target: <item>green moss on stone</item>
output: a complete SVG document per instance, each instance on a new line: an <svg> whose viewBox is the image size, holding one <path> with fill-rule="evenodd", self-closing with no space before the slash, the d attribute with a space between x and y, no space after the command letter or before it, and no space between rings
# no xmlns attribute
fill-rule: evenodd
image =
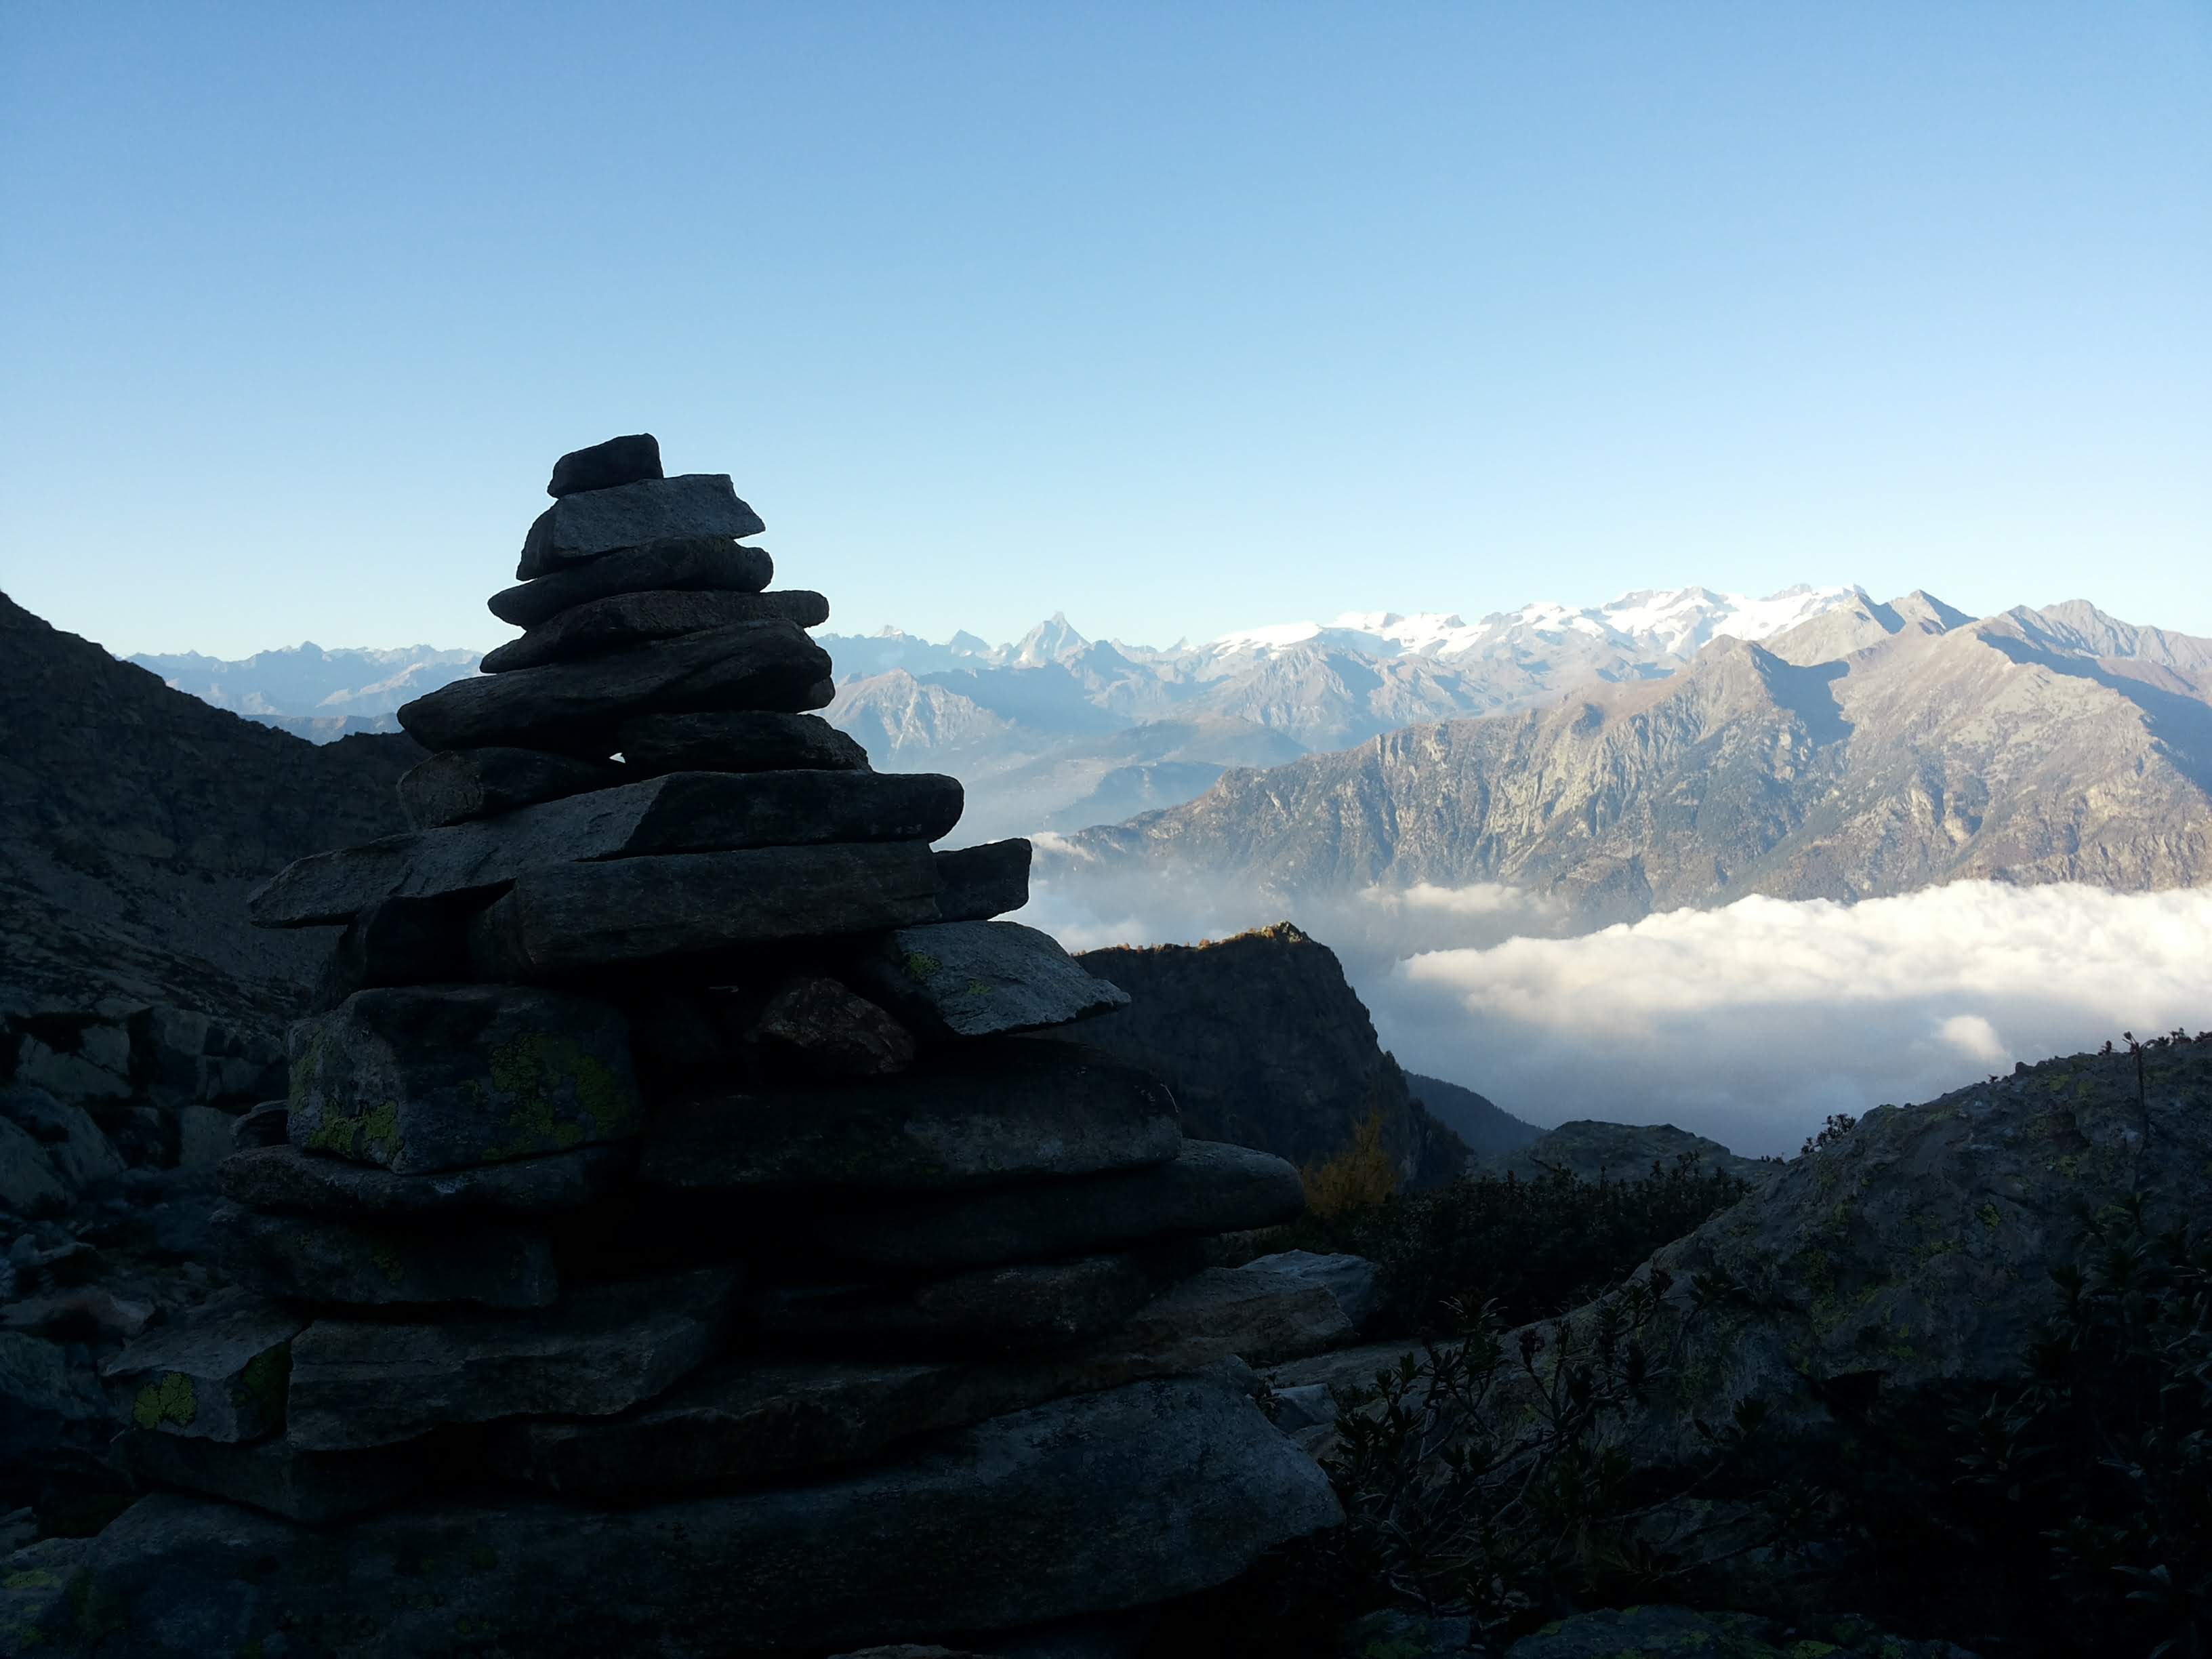
<svg viewBox="0 0 2212 1659"><path fill-rule="evenodd" d="M95 1645L125 1628L127 1622L119 1597L99 1583L89 1571L81 1571L71 1578L65 1592L74 1613L77 1632L88 1644Z"/></svg>
<svg viewBox="0 0 2212 1659"><path fill-rule="evenodd" d="M504 1123L512 1139L486 1152L494 1159L573 1148L591 1139L613 1139L632 1126L635 1114L632 1094L612 1069L572 1039L541 1033L519 1036L493 1050L488 1067L495 1089L512 1104ZM580 1114L590 1125L575 1121Z"/></svg>
<svg viewBox="0 0 2212 1659"><path fill-rule="evenodd" d="M172 1423L181 1428L189 1426L198 1414L193 1379L181 1372L170 1372L140 1390L134 1403L133 1419L139 1428L155 1431Z"/></svg>
<svg viewBox="0 0 2212 1659"><path fill-rule="evenodd" d="M389 1164L396 1159L403 1147L398 1103L387 1099L362 1118L362 1139L380 1163Z"/></svg>
<svg viewBox="0 0 2212 1659"><path fill-rule="evenodd" d="M919 951L907 952L904 960L904 966L908 974L917 981L926 983L939 972L941 965L935 958Z"/></svg>
<svg viewBox="0 0 2212 1659"><path fill-rule="evenodd" d="M240 1406L250 1406L271 1424L281 1422L286 1401L291 1359L289 1341L276 1345L253 1357L240 1370L235 1392Z"/></svg>
<svg viewBox="0 0 2212 1659"><path fill-rule="evenodd" d="M289 1066L288 1089L289 1108L296 1112L308 1105L307 1097L319 1085L324 1055L325 1031L319 1021L302 1053Z"/></svg>

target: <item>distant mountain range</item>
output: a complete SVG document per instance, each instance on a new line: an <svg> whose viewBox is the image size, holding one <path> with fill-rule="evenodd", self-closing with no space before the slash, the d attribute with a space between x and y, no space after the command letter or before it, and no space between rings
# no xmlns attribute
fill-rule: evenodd
<svg viewBox="0 0 2212 1659"><path fill-rule="evenodd" d="M998 647L963 632L940 644L901 632L821 637L838 667L839 696L829 712L885 770L951 770L966 783L969 805L955 841L1045 833L1057 877L1219 871L1288 896L1378 884L1501 883L1551 900L1569 926L1597 925L1754 892L1856 898L1978 874L2143 889L2212 878L2206 849L2212 775L2212 642L2117 621L2082 601L1978 620L1923 592L1882 603L1856 587L1796 587L1759 600L1698 588L1631 593L1600 607L1534 605L1480 619L1367 611L1158 648L1087 639L1059 616ZM308 645L229 663L193 654L134 658L179 689L321 741L388 718L400 702L473 669L469 652L325 649Z"/></svg>
<svg viewBox="0 0 2212 1659"><path fill-rule="evenodd" d="M1551 900L1581 927L1753 894L1856 900L1978 876L2027 884L2075 879L2115 890L2149 890L2212 880L2212 641L2124 623L2081 602L1977 619L1920 593L1881 605L1858 595L1763 640L1716 637L1685 670L1664 679L1598 684L1518 714L1420 724L1267 770L1229 771L1197 799L1048 844L1047 866L1063 880L1173 869L1181 877L1233 876L1285 896L1382 885L1501 884Z"/></svg>
<svg viewBox="0 0 2212 1659"><path fill-rule="evenodd" d="M1417 723L1528 708L1592 681L1637 682L1674 672L1717 636L1761 639L1865 599L1856 588L1797 586L1761 599L1696 588L1632 592L1599 607L1535 604L1468 623L1456 615L1353 612L1332 621L1260 627L1165 648L1088 640L1058 614L1014 641L994 646L964 630L939 644L891 628L872 635L821 635L836 665L840 694L829 716L861 741L881 769L957 771L970 797L958 839L1085 828L1194 799L1230 769L1269 767ZM475 653L429 647L329 650L308 644L229 662L192 653L132 657L178 690L315 741L397 727L390 712L409 698L474 671Z"/></svg>
<svg viewBox="0 0 2212 1659"><path fill-rule="evenodd" d="M1529 708L1591 682L1642 682L1675 672L1716 637L1760 639L1869 600L1857 588L1798 586L1759 600L1700 588L1638 592L1594 608L1540 603L1468 623L1453 615L1356 612L1327 623L1304 623L1242 630L1202 644L1157 648L1087 640L1057 614L1016 642L994 647L965 632L940 645L889 628L877 635L823 635L836 666L840 693L829 717L860 739L884 769L956 769L969 787L970 807L961 834L977 836L1079 829L1194 799L1229 769L1268 767L1419 723Z"/></svg>
<svg viewBox="0 0 2212 1659"><path fill-rule="evenodd" d="M224 660L194 653L134 655L126 659L156 674L171 688L189 693L212 705L322 743L361 732L398 731L393 714L401 704L477 671L479 653L428 647L325 649L308 641L296 647L261 652L243 659Z"/></svg>

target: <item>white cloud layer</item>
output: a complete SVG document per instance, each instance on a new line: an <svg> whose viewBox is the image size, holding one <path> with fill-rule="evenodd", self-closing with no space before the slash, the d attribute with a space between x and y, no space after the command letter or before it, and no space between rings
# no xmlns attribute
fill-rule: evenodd
<svg viewBox="0 0 2212 1659"><path fill-rule="evenodd" d="M1073 947L1216 937L1286 916L1339 951L1384 1042L1409 1068L1462 1083L1540 1125L1580 1117L1680 1124L1752 1154L1792 1152L1827 1113L1927 1099L2023 1060L2093 1048L2122 1032L2212 1026L2212 888L2127 895L2071 884L2027 888L1973 881L1855 905L1753 897L1717 910L1681 910L1575 938L1553 937L1559 919L1542 904L1504 888L1375 890L1336 901L1293 902L1222 885L1133 883L1109 892L1067 882L1042 886L1025 918Z"/></svg>

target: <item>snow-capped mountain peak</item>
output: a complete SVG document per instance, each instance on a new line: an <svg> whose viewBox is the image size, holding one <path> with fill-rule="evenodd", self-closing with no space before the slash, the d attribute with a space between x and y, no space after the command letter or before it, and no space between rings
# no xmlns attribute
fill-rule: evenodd
<svg viewBox="0 0 2212 1659"><path fill-rule="evenodd" d="M1329 623L1300 622L1239 630L1209 641L1206 651L1223 655L1249 653L1273 654L1301 647L1340 647L1380 657L1417 655L1447 660L1480 656L1532 641L1560 642L1576 635L1632 650L1635 654L1686 659L1719 635L1759 641L1838 606L1864 599L1856 587L1800 586L1759 599L1698 587L1633 591L1601 605L1576 609L1554 602L1537 602L1469 623L1454 613L1347 612Z"/></svg>

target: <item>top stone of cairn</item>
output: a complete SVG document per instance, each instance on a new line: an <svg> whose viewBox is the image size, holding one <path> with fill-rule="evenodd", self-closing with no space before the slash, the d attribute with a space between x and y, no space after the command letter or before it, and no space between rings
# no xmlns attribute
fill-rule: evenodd
<svg viewBox="0 0 2212 1659"><path fill-rule="evenodd" d="M546 490L555 499L579 493L665 477L657 438L649 433L617 437L562 456L556 463Z"/></svg>
<svg viewBox="0 0 2212 1659"><path fill-rule="evenodd" d="M765 526L757 514L735 495L730 477L721 474L693 474L651 479L582 491L558 498L534 522L526 538L515 578L523 582L614 551L672 539L736 538L757 533Z"/></svg>

